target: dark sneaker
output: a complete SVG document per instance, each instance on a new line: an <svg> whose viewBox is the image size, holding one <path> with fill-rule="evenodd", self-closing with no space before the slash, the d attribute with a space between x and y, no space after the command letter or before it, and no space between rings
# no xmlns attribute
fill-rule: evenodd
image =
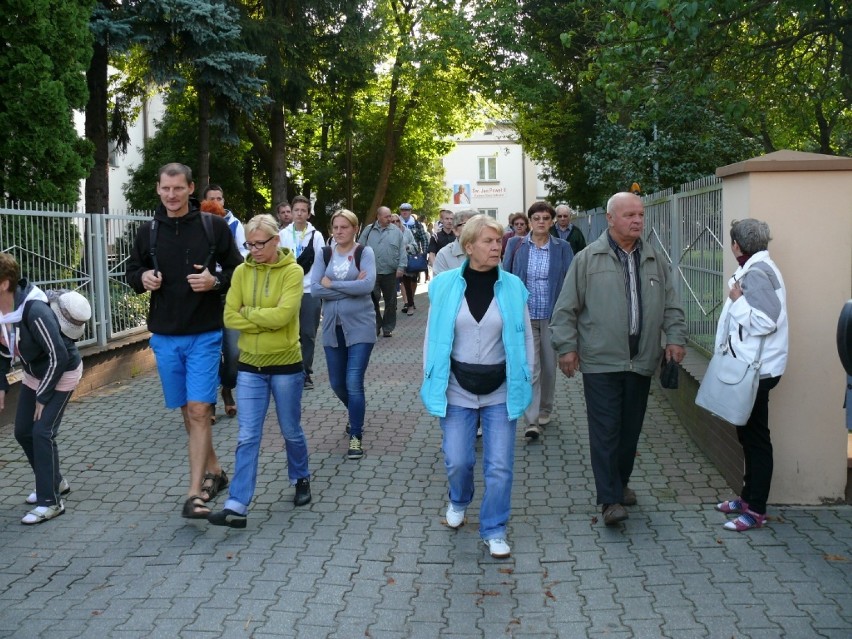
<svg viewBox="0 0 852 639"><path fill-rule="evenodd" d="M622 505L627 506L633 506L637 504L637 499L635 491L627 486L623 486L623 494Z"/></svg>
<svg viewBox="0 0 852 639"><path fill-rule="evenodd" d="M348 459L359 459L363 457L362 438L354 435L350 437L349 447L347 453Z"/></svg>
<svg viewBox="0 0 852 639"><path fill-rule="evenodd" d="M314 388L314 384L310 375L306 375L305 377L304 384L304 389L307 390L311 390Z"/></svg>
<svg viewBox="0 0 852 639"><path fill-rule="evenodd" d="M293 502L296 507L308 504L311 500L310 483L308 478L302 478L297 481L295 487L295 494Z"/></svg>
<svg viewBox="0 0 852 639"><path fill-rule="evenodd" d="M207 518L208 522L211 524L219 526L226 526L234 528L246 528L247 522L247 516L228 509L223 509L222 511L210 514Z"/></svg>

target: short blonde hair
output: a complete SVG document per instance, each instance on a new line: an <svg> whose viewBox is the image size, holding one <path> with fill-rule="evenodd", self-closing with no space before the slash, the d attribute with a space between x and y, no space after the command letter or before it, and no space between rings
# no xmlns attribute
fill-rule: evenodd
<svg viewBox="0 0 852 639"><path fill-rule="evenodd" d="M502 238L504 231L503 226L493 218L485 214L477 214L472 217L466 222L463 230L459 238L460 245L465 249L477 239L486 228L497 231L498 237Z"/></svg>
<svg viewBox="0 0 852 639"><path fill-rule="evenodd" d="M269 237L278 236L279 227L272 215L264 213L256 215L249 220L245 227L245 232L246 236L256 230L266 233Z"/></svg>
<svg viewBox="0 0 852 639"><path fill-rule="evenodd" d="M357 234L360 224L358 217L351 211L347 209L343 208L339 209L333 213L329 222L329 226L330 228L333 224L335 217L342 217L348 221L355 229Z"/></svg>

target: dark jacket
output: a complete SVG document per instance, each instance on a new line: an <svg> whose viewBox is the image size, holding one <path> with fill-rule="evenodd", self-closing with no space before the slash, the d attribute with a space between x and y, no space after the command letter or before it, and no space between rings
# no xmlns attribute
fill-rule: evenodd
<svg viewBox="0 0 852 639"><path fill-rule="evenodd" d="M567 238L563 238L570 244L575 255L586 247L586 240L581 230L576 225L572 224L567 236ZM556 224L554 224L550 230L551 235L558 238L560 237Z"/></svg>
<svg viewBox="0 0 852 639"><path fill-rule="evenodd" d="M48 303L38 300L30 300L25 304L21 322L14 326L18 334L17 342L21 365L28 374L40 380L36 394L36 401L45 405L53 398L56 386L64 373L76 369L82 360L74 341L62 333L56 316ZM0 390L7 391L9 386L6 376L11 367L11 354L5 347L0 347ZM23 278L19 283L15 295L15 308L19 308L34 287Z"/></svg>
<svg viewBox="0 0 852 639"><path fill-rule="evenodd" d="M452 231L448 232L442 229L432 234L431 238L430 238L427 252L435 254L441 249L455 240L455 235Z"/></svg>
<svg viewBox="0 0 852 639"><path fill-rule="evenodd" d="M163 280L161 288L152 292L148 317L148 329L154 333L166 335L190 335L221 329L223 325L221 297L228 289L234 269L243 261L227 224L221 217L211 216L215 253L207 268L221 280L220 290L194 293L185 277L200 272L192 266L208 263L209 245L196 201L190 200L190 212L180 217L169 217L162 204L157 208L154 218L158 221L157 258ZM142 273L155 267L150 252L151 222L145 222L138 229L126 272L127 282L137 293L143 294ZM216 272L216 263L222 268Z"/></svg>

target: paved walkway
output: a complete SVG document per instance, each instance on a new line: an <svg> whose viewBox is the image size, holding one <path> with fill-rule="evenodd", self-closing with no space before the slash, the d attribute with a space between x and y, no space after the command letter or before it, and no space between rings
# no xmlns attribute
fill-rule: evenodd
<svg viewBox="0 0 852 639"><path fill-rule="evenodd" d="M157 376L150 373L72 403L59 436L65 475L73 485L64 517L29 529L18 524L33 478L8 426L0 429L0 637L228 638L460 638L465 637L790 638L852 636L852 507L771 508L771 527L741 535L720 529L726 518L711 508L716 499L730 494L720 476L687 437L658 388L652 392L633 483L640 499L623 528L607 528L598 520L588 456L585 413L580 380L558 379L556 420L538 443L517 439L510 560L491 560L477 536L477 500L466 525L456 532L441 524L447 491L437 422L423 412L418 396L422 333L428 301L421 293L415 317L400 317L395 337L378 342L369 367L366 456L358 462L346 460L345 415L328 387L322 351L318 351L314 390L305 393L303 419L311 451L313 503L306 508L293 508L280 436L270 420L262 452L257 495L245 531L219 528L180 518L186 472L185 433L178 413L164 410ZM227 471L232 469L237 421L221 418L214 439Z"/></svg>

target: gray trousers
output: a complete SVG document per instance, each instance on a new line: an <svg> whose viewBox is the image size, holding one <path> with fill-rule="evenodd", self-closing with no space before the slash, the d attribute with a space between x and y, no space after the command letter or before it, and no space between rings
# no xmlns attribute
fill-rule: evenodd
<svg viewBox="0 0 852 639"><path fill-rule="evenodd" d="M303 293L299 317L300 325L300 332L299 337L305 374L312 375L313 371L312 367L314 358L316 335L320 321L321 309L321 300L313 297L310 293Z"/></svg>
<svg viewBox="0 0 852 639"><path fill-rule="evenodd" d="M376 323L377 331L392 332L395 328L397 318L396 315L397 304L396 291L397 282L396 277L396 271L389 274L377 274L376 281L372 295L376 314ZM384 300L384 314L382 315L379 305L380 295Z"/></svg>
<svg viewBox="0 0 852 639"><path fill-rule="evenodd" d="M533 376L533 398L525 413L526 424L536 425L541 415L550 416L553 408L556 374L556 353L551 344L551 333L548 319L531 320L535 358Z"/></svg>

